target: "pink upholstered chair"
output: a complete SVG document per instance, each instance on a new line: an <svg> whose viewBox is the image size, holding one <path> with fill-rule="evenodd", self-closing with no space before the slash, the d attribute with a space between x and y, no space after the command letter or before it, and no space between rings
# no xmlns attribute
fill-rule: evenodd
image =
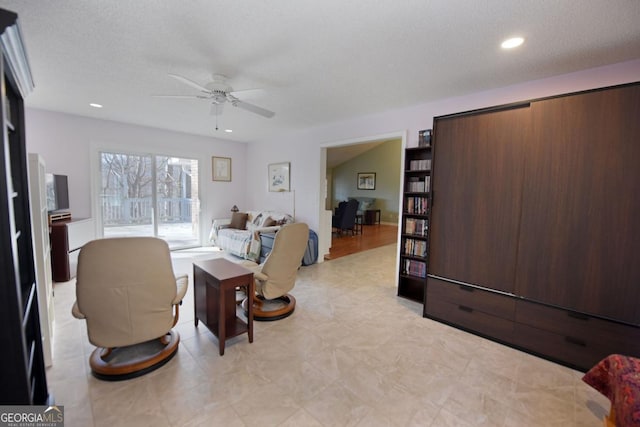
<svg viewBox="0 0 640 427"><path fill-rule="evenodd" d="M609 399L611 403L609 414L603 421L605 427L628 427L640 425L640 359L633 357L617 354L613 354L606 357L593 367L583 376L582 380L591 386Z"/></svg>

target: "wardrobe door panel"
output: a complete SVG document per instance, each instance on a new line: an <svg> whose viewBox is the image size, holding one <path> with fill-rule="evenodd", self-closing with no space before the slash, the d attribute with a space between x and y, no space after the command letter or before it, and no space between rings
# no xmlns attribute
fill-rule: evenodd
<svg viewBox="0 0 640 427"><path fill-rule="evenodd" d="M523 191L521 233L518 249L516 292L520 296L582 312L640 324L639 298L640 266L638 259L640 251L640 84L596 91L531 103L531 139L527 144L527 157Z"/></svg>
<svg viewBox="0 0 640 427"><path fill-rule="evenodd" d="M520 215L524 156L523 146L529 127L529 109L526 103L523 107L472 114L437 118L435 122L434 163L432 183L433 195L432 214L430 220L430 249L429 274L512 293L514 283L518 232Z"/></svg>

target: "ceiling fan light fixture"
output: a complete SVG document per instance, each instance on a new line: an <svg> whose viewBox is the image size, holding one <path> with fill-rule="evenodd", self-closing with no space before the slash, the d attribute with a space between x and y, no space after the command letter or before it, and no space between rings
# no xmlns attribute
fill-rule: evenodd
<svg viewBox="0 0 640 427"><path fill-rule="evenodd" d="M258 106L251 104L241 100L236 97L232 87L226 83L227 77L223 75L213 74L213 80L205 85L202 85L185 77L176 74L168 73L169 76L201 92L196 95L153 95L157 97L180 98L193 98L211 100L211 114L217 116L221 114L223 105L228 102L233 106L257 114L266 118L274 117L275 113Z"/></svg>
<svg viewBox="0 0 640 427"><path fill-rule="evenodd" d="M524 38L520 37L513 37L505 40L501 43L501 47L504 49L512 49L521 45L524 43Z"/></svg>

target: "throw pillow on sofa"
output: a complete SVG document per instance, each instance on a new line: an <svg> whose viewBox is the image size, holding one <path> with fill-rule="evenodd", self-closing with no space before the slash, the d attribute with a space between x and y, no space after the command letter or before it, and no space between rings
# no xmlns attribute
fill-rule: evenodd
<svg viewBox="0 0 640 427"><path fill-rule="evenodd" d="M264 222L263 226L266 227L270 227L274 226L279 225L277 221L270 217L268 217Z"/></svg>
<svg viewBox="0 0 640 427"><path fill-rule="evenodd" d="M262 227L261 222L262 224L263 219L263 215L262 213L258 213L252 221L253 225L254 225L257 227Z"/></svg>
<svg viewBox="0 0 640 427"><path fill-rule="evenodd" d="M245 230L246 228L246 223L248 215L247 213L234 212L232 215L231 221L229 227L230 228L232 228L240 230Z"/></svg>

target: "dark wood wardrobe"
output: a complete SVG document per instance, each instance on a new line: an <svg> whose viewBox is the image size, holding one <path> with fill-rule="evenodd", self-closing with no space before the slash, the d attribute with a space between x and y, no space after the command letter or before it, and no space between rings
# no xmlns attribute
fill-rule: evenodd
<svg viewBox="0 0 640 427"><path fill-rule="evenodd" d="M585 371L608 354L619 353L640 357L640 82L435 118L428 272L425 296L424 315Z"/></svg>

